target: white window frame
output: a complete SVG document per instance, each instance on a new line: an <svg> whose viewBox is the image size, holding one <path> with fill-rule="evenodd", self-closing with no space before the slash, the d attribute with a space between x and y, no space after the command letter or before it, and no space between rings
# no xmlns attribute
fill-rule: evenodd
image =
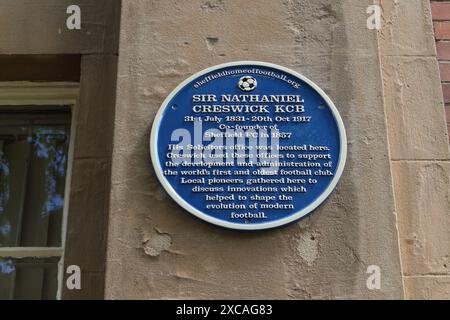
<svg viewBox="0 0 450 320"><path fill-rule="evenodd" d="M71 110L70 138L66 174L63 215L62 219L61 242L61 247L0 247L0 258L5 257L17 258L19 259L32 257L43 258L60 257L58 265L58 286L56 299L60 300L62 295L64 276L64 258L66 239L69 204L71 179L76 129L76 124L79 96L79 82L0 82L0 112L4 106L37 106L54 106L56 109L62 106L69 106Z"/></svg>

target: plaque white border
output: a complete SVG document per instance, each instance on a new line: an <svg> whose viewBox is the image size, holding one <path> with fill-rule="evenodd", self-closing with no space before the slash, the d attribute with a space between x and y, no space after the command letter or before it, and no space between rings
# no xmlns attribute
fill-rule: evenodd
<svg viewBox="0 0 450 320"><path fill-rule="evenodd" d="M235 61L221 64L210 67L196 73L185 80L176 87L163 102L157 113L152 126L150 141L150 149L153 166L159 181L171 197L174 200L183 208L200 219L215 225L236 230L261 230L270 229L286 225L296 221L306 216L322 204L332 192L336 186L343 172L345 166L347 154L347 141L345 127L338 111L334 104L322 89L312 81L300 74L288 68L271 63L256 61ZM227 67L240 66L244 65L261 66L277 69L300 79L309 85L321 95L328 105L332 112L338 127L340 138L340 155L335 174L330 184L320 196L311 204L299 211L279 220L268 222L249 224L234 223L215 218L196 209L183 199L178 194L163 175L163 171L160 165L157 152L158 132L164 111L168 106L168 104L179 91L193 80L213 71Z"/></svg>

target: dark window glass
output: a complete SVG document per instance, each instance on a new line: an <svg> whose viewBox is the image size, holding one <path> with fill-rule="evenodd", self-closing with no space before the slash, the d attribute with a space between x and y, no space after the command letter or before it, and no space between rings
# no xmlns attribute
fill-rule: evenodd
<svg viewBox="0 0 450 320"><path fill-rule="evenodd" d="M0 112L0 247L61 247L61 237L65 182L68 154L70 122L70 115L68 110L56 112L31 112L24 110L24 112Z"/></svg>
<svg viewBox="0 0 450 320"><path fill-rule="evenodd" d="M57 290L57 278L59 257L53 257L51 258L26 258L22 259L8 258L0 258L0 300L24 299L31 300L51 300L56 298Z"/></svg>

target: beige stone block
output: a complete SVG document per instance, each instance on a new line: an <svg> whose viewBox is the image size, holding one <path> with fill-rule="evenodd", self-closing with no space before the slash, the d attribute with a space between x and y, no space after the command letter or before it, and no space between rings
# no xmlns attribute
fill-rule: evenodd
<svg viewBox="0 0 450 320"><path fill-rule="evenodd" d="M69 0L42 0L38 1L30 0L0 0L1 11L0 16L0 28L5 31L0 34L0 54L52 54L77 53L88 54L105 52L116 53L118 45L118 32L120 9L120 0L81 0L76 2ZM69 30L66 26L66 19L70 16L66 12L68 5L77 4L81 10L81 30Z"/></svg>
<svg viewBox="0 0 450 320"><path fill-rule="evenodd" d="M401 162L393 162L393 174L394 178L396 206L400 235L404 274L408 276L417 275L450 275L450 166L450 162Z"/></svg>
<svg viewBox="0 0 450 320"><path fill-rule="evenodd" d="M408 277L404 278L406 294L406 298L412 300L450 300L450 276L425 276L421 277Z"/></svg>
<svg viewBox="0 0 450 320"><path fill-rule="evenodd" d="M433 27L431 17L430 0L378 0L382 8L382 28L379 33L381 54L388 56L430 56L436 54L435 48Z"/></svg>
<svg viewBox="0 0 450 320"><path fill-rule="evenodd" d="M437 62L434 57L382 57L382 69L384 88L385 105L388 127L390 150L392 159L405 159L409 160L424 159L450 159L443 103Z"/></svg>

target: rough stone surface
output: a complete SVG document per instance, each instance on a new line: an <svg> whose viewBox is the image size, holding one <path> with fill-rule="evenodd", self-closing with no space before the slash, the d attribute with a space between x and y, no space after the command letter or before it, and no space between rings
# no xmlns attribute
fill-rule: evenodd
<svg viewBox="0 0 450 320"><path fill-rule="evenodd" d="M381 0L383 11L383 24L379 36L383 78L385 94L385 107L387 117L391 159L420 159L450 159L443 103L431 16L430 4L428 0L401 0L397 1Z"/></svg>
<svg viewBox="0 0 450 320"><path fill-rule="evenodd" d="M430 2L426 0L402 0L396 1L382 0L383 12L383 27L379 34L385 102L395 195L396 209L400 234L400 242L406 298L411 299L420 299L449 298L450 288L448 278L449 271L450 241L448 230L450 223L449 217L450 207L449 199L450 159L437 60L436 55L430 9Z"/></svg>
<svg viewBox="0 0 450 320"><path fill-rule="evenodd" d="M384 56L382 59L385 96L385 105L387 118L390 148L392 159L421 160L446 159L450 158L442 94L436 57L394 57Z"/></svg>
<svg viewBox="0 0 450 320"><path fill-rule="evenodd" d="M106 283L106 298L294 298L403 298L403 292L384 112L376 31L366 29L366 8L373 1L359 0L299 0L247 2L239 1L151 1L138 0L123 2L113 160L113 166ZM245 233L223 230L196 220L176 205L161 188L150 164L148 142L152 119L166 95L180 82L193 73L209 66L228 61L253 59L277 63L294 69L318 83L334 100L343 117L347 130L349 145L348 163L341 181L331 198L309 218L284 228L267 232ZM371 265L380 265L383 274L381 291L370 291L366 288L367 268Z"/></svg>
<svg viewBox="0 0 450 320"><path fill-rule="evenodd" d="M395 162L393 166L396 203L399 215L398 220L401 237L401 245L403 261L403 268L405 276L418 275L450 275L450 167L450 162Z"/></svg>
<svg viewBox="0 0 450 320"><path fill-rule="evenodd" d="M427 276L423 277L417 276L419 277L406 277L405 280L406 298L413 300L450 300L450 276Z"/></svg>
<svg viewBox="0 0 450 320"><path fill-rule="evenodd" d="M377 2L382 6L382 31L380 35L383 55L392 56L431 56L436 54L435 48L433 28L431 16L430 0L378 0Z"/></svg>
<svg viewBox="0 0 450 320"><path fill-rule="evenodd" d="M143 244L144 252L148 255L154 257L158 256L164 251L168 251L172 243L172 239L171 239L170 235L162 233L158 230L155 230L152 235L148 235L144 237Z"/></svg>
<svg viewBox="0 0 450 320"><path fill-rule="evenodd" d="M0 54L53 54L72 53L76 54L113 53L117 52L120 8L120 0L79 0L75 2L71 0L16 0L12 1L6 0L0 0L1 14L1 27L5 32L0 33ZM69 30L66 26L66 20L70 15L66 13L67 8L74 4L79 5L81 12L81 30Z"/></svg>

